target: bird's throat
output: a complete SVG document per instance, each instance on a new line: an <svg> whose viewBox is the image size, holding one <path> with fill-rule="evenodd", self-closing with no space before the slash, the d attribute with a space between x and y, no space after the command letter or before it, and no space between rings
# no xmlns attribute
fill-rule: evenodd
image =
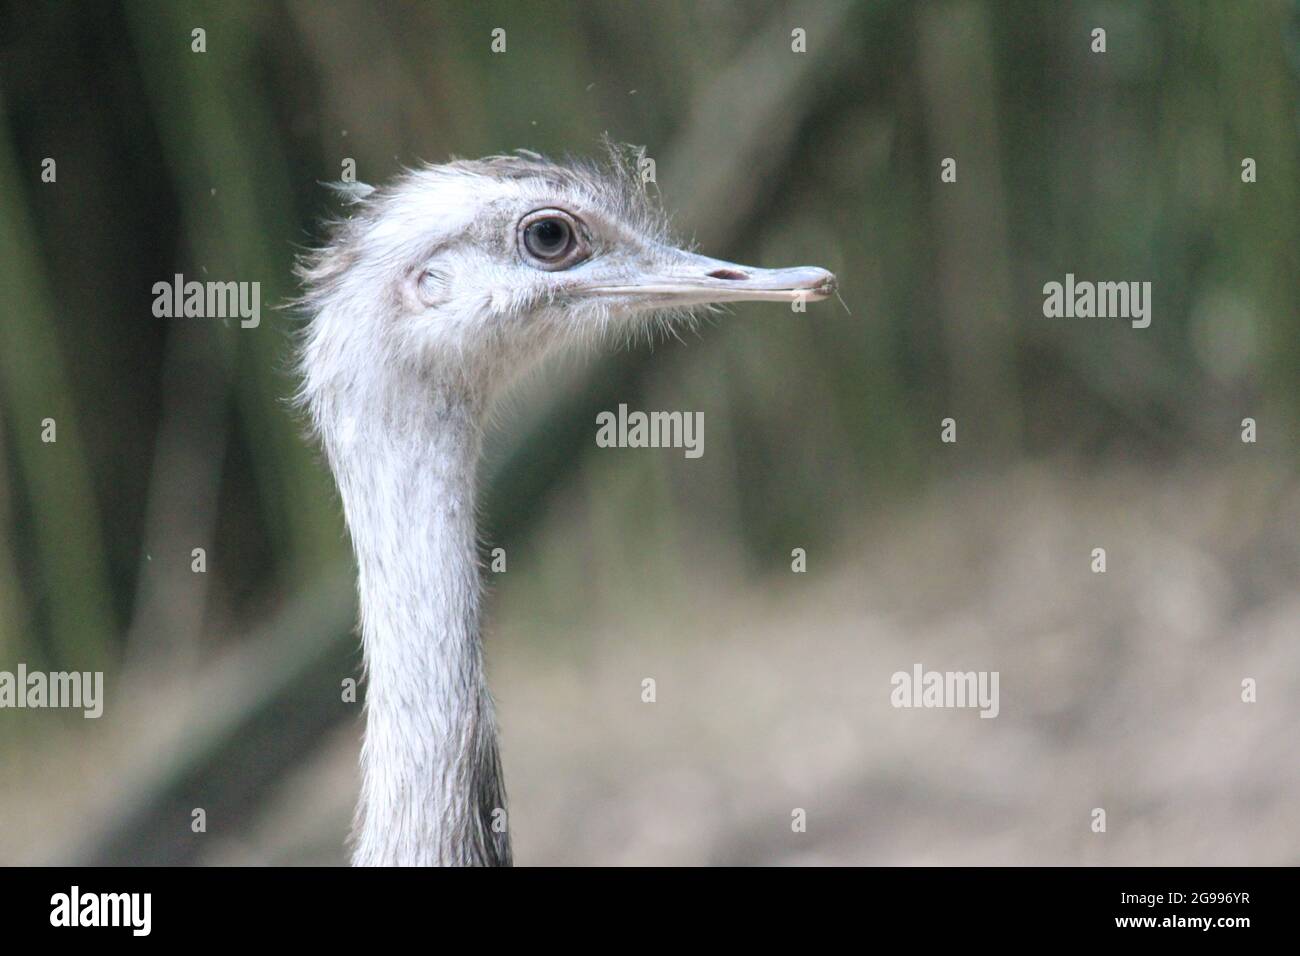
<svg viewBox="0 0 1300 956"><path fill-rule="evenodd" d="M356 821L354 862L359 865L499 864L511 861L493 708L485 683L479 630L481 591L475 522L475 473L479 450L479 431L471 409L450 399L406 390L404 398L381 405L386 419L326 437L358 561L362 635L366 670L366 732L362 755L362 793Z"/></svg>

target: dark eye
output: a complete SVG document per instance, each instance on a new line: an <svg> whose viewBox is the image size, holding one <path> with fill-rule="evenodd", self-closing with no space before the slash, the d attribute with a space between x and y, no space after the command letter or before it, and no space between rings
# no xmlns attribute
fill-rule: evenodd
<svg viewBox="0 0 1300 956"><path fill-rule="evenodd" d="M525 245L529 252L538 258L548 260L560 257L568 248L572 240L572 232L567 222L558 218L545 218L533 222L525 229Z"/></svg>
<svg viewBox="0 0 1300 956"><path fill-rule="evenodd" d="M521 252L534 266L549 271L567 268L587 258L589 252L576 220L566 212L556 209L545 209L532 212L520 222L519 229Z"/></svg>

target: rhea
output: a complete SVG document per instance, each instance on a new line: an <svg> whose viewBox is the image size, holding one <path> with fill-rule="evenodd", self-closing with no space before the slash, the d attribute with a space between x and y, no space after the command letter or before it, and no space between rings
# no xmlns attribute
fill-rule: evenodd
<svg viewBox="0 0 1300 956"><path fill-rule="evenodd" d="M480 631L482 595L475 504L476 466L488 413L511 380L563 344L626 340L690 319L693 309L742 300L790 301L823 299L834 291L836 277L820 268L761 269L708 258L669 242L664 218L647 196L629 160L616 154L609 163L557 163L523 152L475 161L462 160L410 170L382 188L348 186L347 216L334 223L324 244L298 263L307 318L299 353L302 401L334 475L356 558L366 693L361 792L352 835L354 865L509 865L512 857L493 703L486 686Z"/></svg>

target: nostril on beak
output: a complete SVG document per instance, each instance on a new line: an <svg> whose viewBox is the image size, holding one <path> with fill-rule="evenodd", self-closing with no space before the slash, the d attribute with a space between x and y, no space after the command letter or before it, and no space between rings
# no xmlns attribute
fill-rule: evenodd
<svg viewBox="0 0 1300 956"><path fill-rule="evenodd" d="M724 269L719 269L706 274L710 277L725 280L744 280L749 277L745 274L736 270Z"/></svg>

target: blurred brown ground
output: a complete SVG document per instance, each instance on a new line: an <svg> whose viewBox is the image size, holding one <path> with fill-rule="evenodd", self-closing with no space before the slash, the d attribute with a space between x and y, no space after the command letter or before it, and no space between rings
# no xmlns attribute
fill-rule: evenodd
<svg viewBox="0 0 1300 956"><path fill-rule="evenodd" d="M1224 460L1211 470L1155 472L1133 468L1086 476L1060 461L950 483L842 541L839 556L809 555L809 573L747 580L706 560L685 571L689 591L666 602L622 567L570 567L603 592L537 595L549 576L513 568L496 590L488 654L502 727L517 859L522 864L1293 864L1300 846L1300 640L1299 486L1294 477ZM163 701L136 700L130 715L110 711L111 743L90 753L70 721L57 746L0 763L0 858L43 863L56 846L69 853L122 781L117 759L140 748L140 727L165 727L187 703L180 692ZM289 777L256 819L211 827L203 862L340 864L356 789L359 722L353 722ZM890 674L918 663L937 670L999 670L1002 713L991 721L970 710L895 710L889 704ZM556 518L542 536L552 556L583 554L581 522ZM1094 806L1107 809L1108 831L1098 836L1088 828ZM1090 572L1090 551L1107 548L1108 573ZM1241 703L1240 681L1258 681L1259 703ZM807 810L808 833L791 833L790 812ZM654 705L639 700L644 676L658 682Z"/></svg>

